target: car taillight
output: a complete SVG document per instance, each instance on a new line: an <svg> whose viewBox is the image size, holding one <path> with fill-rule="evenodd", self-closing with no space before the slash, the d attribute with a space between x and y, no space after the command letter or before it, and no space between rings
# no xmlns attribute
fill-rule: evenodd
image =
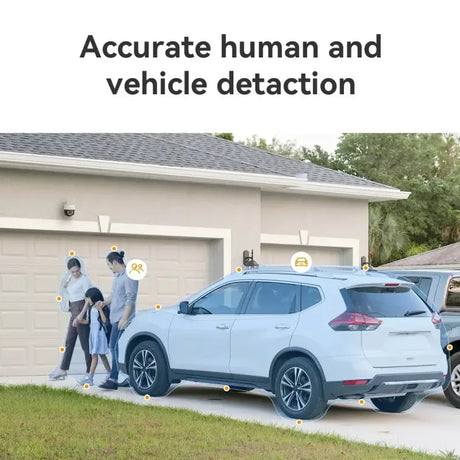
<svg viewBox="0 0 460 460"><path fill-rule="evenodd" d="M336 331L371 331L377 329L382 322L381 320L365 315L358 313L349 312L345 312L340 315L328 323L330 327Z"/></svg>
<svg viewBox="0 0 460 460"><path fill-rule="evenodd" d="M432 323L436 326L440 325L442 323L442 319L441 318L437 312L433 312L432 315Z"/></svg>

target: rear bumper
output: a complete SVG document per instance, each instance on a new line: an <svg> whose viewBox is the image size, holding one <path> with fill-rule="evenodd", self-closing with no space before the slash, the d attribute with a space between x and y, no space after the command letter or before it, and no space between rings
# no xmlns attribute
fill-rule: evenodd
<svg viewBox="0 0 460 460"><path fill-rule="evenodd" d="M349 398L351 399L369 397L390 396L409 393L411 392L424 393L439 387L444 384L444 376L442 372L431 372L429 373L419 373L397 374L377 375L366 383L361 385L344 385L343 381L335 382L327 382L325 386L326 397L328 400L340 398Z"/></svg>

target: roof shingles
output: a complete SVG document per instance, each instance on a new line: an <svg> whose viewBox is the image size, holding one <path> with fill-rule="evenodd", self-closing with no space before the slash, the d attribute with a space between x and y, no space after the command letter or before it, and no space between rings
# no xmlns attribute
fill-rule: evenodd
<svg viewBox="0 0 460 460"><path fill-rule="evenodd" d="M0 151L66 157L106 160L175 167L194 168L275 175L293 177L306 173L310 182L393 189L388 186L309 163L267 152L206 134L196 133L9 133L0 135Z"/></svg>

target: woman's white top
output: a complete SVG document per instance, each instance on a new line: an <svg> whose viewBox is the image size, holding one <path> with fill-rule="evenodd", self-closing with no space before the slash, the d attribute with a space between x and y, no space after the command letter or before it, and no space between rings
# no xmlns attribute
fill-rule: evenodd
<svg viewBox="0 0 460 460"><path fill-rule="evenodd" d="M66 289L68 293L69 302L74 302L84 300L86 291L91 287L91 283L89 279L86 275L82 274L79 278L76 279L72 277Z"/></svg>

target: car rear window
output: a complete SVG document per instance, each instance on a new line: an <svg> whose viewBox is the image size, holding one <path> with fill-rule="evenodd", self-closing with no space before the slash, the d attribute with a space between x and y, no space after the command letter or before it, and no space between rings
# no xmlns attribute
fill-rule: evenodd
<svg viewBox="0 0 460 460"><path fill-rule="evenodd" d="M408 287L399 286L397 287L373 286L367 287L360 287L341 290L348 311L359 313L373 317L411 317L430 316L431 314L427 306L419 296Z"/></svg>

